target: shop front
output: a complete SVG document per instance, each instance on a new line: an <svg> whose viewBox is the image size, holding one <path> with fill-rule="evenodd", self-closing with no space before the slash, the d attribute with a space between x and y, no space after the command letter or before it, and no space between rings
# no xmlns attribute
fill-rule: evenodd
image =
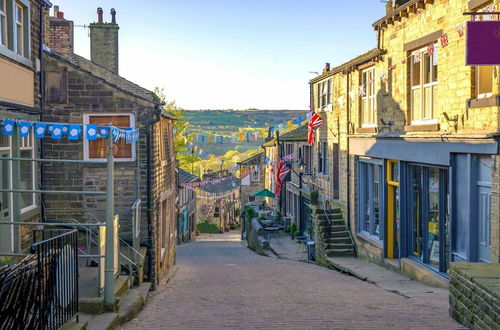
<svg viewBox="0 0 500 330"><path fill-rule="evenodd" d="M357 203L355 220L356 236L359 250L370 258L380 258L380 262L384 262L388 259L400 259L404 258L434 273L447 277L449 263L455 261L476 261L489 262L491 227L490 203L491 199L492 155L496 153L498 146L496 142L490 141L479 144L458 143L406 141L398 139L379 141L359 138L350 140L351 152L356 158L356 177L355 194Z"/></svg>

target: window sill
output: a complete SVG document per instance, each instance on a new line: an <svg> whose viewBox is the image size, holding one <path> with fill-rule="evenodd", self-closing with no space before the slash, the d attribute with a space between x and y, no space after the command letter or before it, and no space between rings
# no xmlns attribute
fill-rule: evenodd
<svg viewBox="0 0 500 330"><path fill-rule="evenodd" d="M478 108L496 106L500 106L500 96L496 95L497 96L493 96L481 98L472 99L468 100L468 107L471 108Z"/></svg>
<svg viewBox="0 0 500 330"><path fill-rule="evenodd" d="M29 59L23 56L22 56L15 52L4 46L0 46L0 54L5 56L28 67L33 70L33 62Z"/></svg>
<svg viewBox="0 0 500 330"><path fill-rule="evenodd" d="M439 131L440 129L440 125L437 123L431 123L427 124L413 124L409 126L405 126L404 128L405 132L409 132L428 131Z"/></svg>
<svg viewBox="0 0 500 330"><path fill-rule="evenodd" d="M383 241L380 240L379 237L371 235L366 232L358 232L356 236L357 236L357 238L365 242L378 247L381 248L383 248Z"/></svg>
<svg viewBox="0 0 500 330"><path fill-rule="evenodd" d="M375 127L360 127L356 128L356 133L377 133L377 128Z"/></svg>

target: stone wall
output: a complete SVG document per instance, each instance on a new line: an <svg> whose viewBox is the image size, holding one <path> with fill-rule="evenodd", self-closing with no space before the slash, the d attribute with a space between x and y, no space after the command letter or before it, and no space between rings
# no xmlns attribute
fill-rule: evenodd
<svg viewBox="0 0 500 330"><path fill-rule="evenodd" d="M267 249L270 247L269 242L265 237L265 231L264 229L256 218L251 220L249 228L247 228L247 237L248 247L257 253L263 255L267 255L265 251Z"/></svg>
<svg viewBox="0 0 500 330"><path fill-rule="evenodd" d="M500 317L500 264L468 263L453 263L450 269L450 316L462 324L473 329L498 329Z"/></svg>

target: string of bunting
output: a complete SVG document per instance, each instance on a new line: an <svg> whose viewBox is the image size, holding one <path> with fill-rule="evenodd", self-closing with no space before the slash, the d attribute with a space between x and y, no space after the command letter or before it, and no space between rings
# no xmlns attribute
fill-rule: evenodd
<svg viewBox="0 0 500 330"><path fill-rule="evenodd" d="M74 124L64 123L38 122L22 120L6 119L2 119L2 129L1 131L4 136L14 136L16 126L18 137L28 137L33 133L35 138L41 139L47 137L56 140L60 140L65 136L70 140L76 141L83 137L85 139L91 141L100 138L108 138L110 130L114 141L116 142L123 138L128 145L139 140L139 129L127 128L121 128L113 126L101 126L94 124Z"/></svg>

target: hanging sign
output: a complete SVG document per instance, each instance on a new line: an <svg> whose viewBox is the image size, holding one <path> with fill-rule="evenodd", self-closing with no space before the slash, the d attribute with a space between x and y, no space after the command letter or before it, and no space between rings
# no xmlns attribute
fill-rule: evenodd
<svg viewBox="0 0 500 330"><path fill-rule="evenodd" d="M468 21L467 26L466 55L466 65L500 65L500 21Z"/></svg>

